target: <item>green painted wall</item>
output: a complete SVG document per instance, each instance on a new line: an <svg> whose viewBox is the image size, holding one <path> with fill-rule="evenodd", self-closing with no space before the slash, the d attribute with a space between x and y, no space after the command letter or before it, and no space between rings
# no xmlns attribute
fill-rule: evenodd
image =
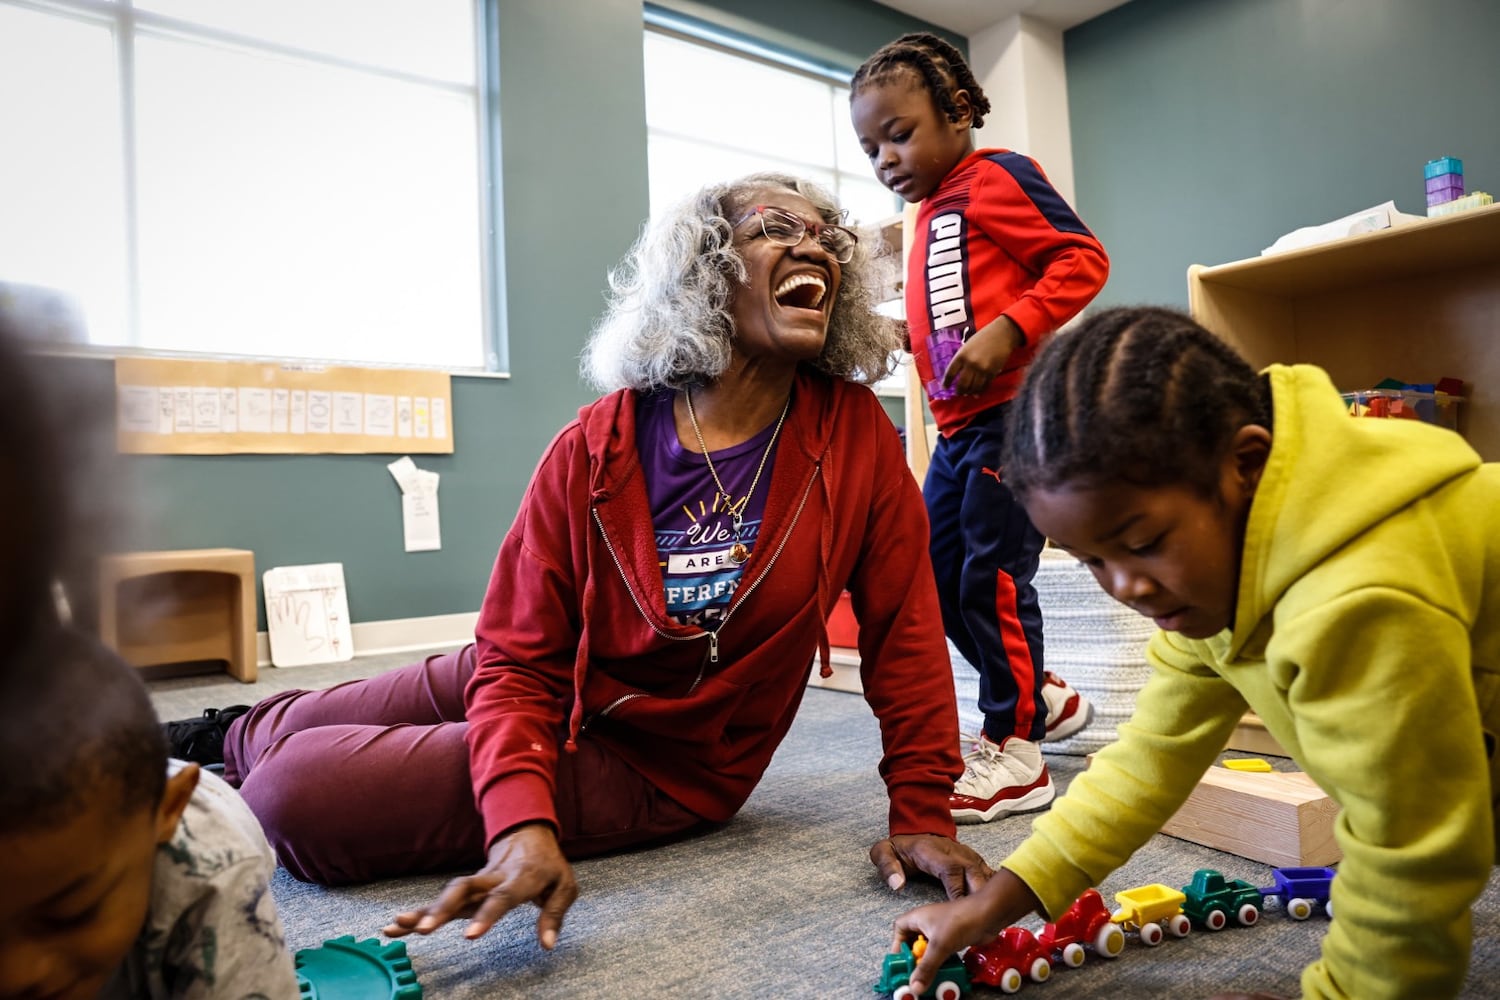
<svg viewBox="0 0 1500 1000"><path fill-rule="evenodd" d="M1187 304L1186 268L1192 263L1214 264L1254 256L1285 232L1333 219L1393 199L1401 212L1425 214L1423 164L1445 154L1463 159L1468 189L1500 194L1500 129L1493 123L1495 98L1500 95L1500 3L1484 0L1133 0L1124 6L1065 33L1065 51L1078 209L1112 255L1112 277L1097 302Z"/></svg>
<svg viewBox="0 0 1500 1000"><path fill-rule="evenodd" d="M585 17L573 2L498 0L506 312L512 378L458 378L453 381L454 455L415 456L418 466L441 474L442 551L409 554L402 551L399 490L386 468L393 455L313 456L137 457L125 462L140 516L127 548L243 547L255 551L258 568L334 561L344 563L352 621L358 622L472 611L479 605L497 547L513 518L530 475L547 442L592 394L578 377L578 356L603 302L606 274L633 241L647 212L647 170L642 61L642 0L589 0ZM805 37L857 64L870 51L904 31L932 28L866 0L839 0L834 4L725 2L691 4L696 15L717 18L740 31L752 25L772 40ZM79 375L106 387L113 377L108 362L72 361Z"/></svg>

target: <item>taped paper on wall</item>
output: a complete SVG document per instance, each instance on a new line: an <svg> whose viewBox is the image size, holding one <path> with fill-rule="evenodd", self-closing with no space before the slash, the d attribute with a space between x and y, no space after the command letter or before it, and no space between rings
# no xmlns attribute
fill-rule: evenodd
<svg viewBox="0 0 1500 1000"><path fill-rule="evenodd" d="M388 469L401 488L402 502L404 546L407 552L440 550L441 544L438 499L439 473L418 469L408 455L388 465Z"/></svg>

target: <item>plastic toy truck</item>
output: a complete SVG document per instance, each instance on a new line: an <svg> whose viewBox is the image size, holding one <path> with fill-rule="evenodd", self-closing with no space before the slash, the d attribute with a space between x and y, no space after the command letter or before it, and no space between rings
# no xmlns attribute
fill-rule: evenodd
<svg viewBox="0 0 1500 1000"><path fill-rule="evenodd" d="M926 938L919 936L911 946L903 942L899 952L885 954L879 981L872 987L875 993L889 996L894 1000L917 1000L918 996L909 986L910 974L927 946ZM951 956L940 968L933 984L920 997L938 1000L958 1000L971 986L965 964L956 956Z"/></svg>
<svg viewBox="0 0 1500 1000"><path fill-rule="evenodd" d="M1306 920L1320 903L1326 916L1332 918L1333 910L1330 894L1332 881L1336 873L1334 869L1327 867L1290 867L1273 869L1274 885L1258 889L1263 899L1276 897L1281 900L1284 911L1295 920Z"/></svg>
<svg viewBox="0 0 1500 1000"><path fill-rule="evenodd" d="M1258 888L1243 880L1226 878L1220 871L1209 869L1198 869L1190 884L1182 888L1186 898L1182 908L1194 922L1213 931L1223 930L1231 912L1241 926L1252 926L1258 921L1262 896Z"/></svg>
<svg viewBox="0 0 1500 1000"><path fill-rule="evenodd" d="M1091 946L1099 956L1110 959L1118 957L1124 947L1124 932L1113 921L1101 894L1095 889L1089 888L1053 923L1047 924L1038 936L1039 941L1055 959L1059 959L1069 968L1078 968L1085 961L1085 945Z"/></svg>
<svg viewBox="0 0 1500 1000"><path fill-rule="evenodd" d="M993 940L985 944L972 946L964 953L964 964L972 984L993 986L1008 994L1016 993L1026 977L1037 983L1045 982L1051 974L1050 949L1041 944L1028 929L1013 926L1005 929Z"/></svg>
<svg viewBox="0 0 1500 1000"><path fill-rule="evenodd" d="M1151 884L1115 893L1115 899L1122 907L1111 916L1111 921L1127 930L1136 931L1142 943L1150 947L1158 946L1163 939L1163 922L1170 933L1179 938L1186 937L1191 930L1191 922L1181 909L1186 897L1182 892L1162 884Z"/></svg>

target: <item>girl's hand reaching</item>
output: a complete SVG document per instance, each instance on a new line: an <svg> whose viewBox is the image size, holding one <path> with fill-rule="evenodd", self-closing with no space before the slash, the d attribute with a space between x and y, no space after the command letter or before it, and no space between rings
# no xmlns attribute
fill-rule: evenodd
<svg viewBox="0 0 1500 1000"><path fill-rule="evenodd" d="M451 879L435 901L422 908L398 914L382 932L389 937L400 937L410 933L428 934L454 919L470 917L463 936L472 939L482 936L509 911L529 901L540 907L536 936L544 949L554 948L566 912L577 898L578 888L573 871L563 855L551 826L531 823L517 828L494 841L485 867L473 875Z"/></svg>
<svg viewBox="0 0 1500 1000"><path fill-rule="evenodd" d="M947 902L926 905L907 912L896 920L891 951L898 951L902 941L910 942L920 935L927 939L928 945L911 974L909 984L914 995L923 995L931 985L945 958L968 946L989 941L1008 925L1037 909L1039 902L1028 886L1008 870L1001 869L990 878L977 893Z"/></svg>

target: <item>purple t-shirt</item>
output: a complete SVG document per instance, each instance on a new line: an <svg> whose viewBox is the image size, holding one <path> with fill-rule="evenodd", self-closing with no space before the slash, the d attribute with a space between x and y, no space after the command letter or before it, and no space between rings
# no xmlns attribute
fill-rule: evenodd
<svg viewBox="0 0 1500 1000"><path fill-rule="evenodd" d="M669 615L677 622L712 628L731 602L744 568L729 558L734 541L733 518L722 499L703 455L684 449L678 438L673 417L674 391L662 391L640 397L637 408L637 445L643 467ZM776 428L775 422L744 443L711 454L715 472L736 503L745 497ZM760 528L775 456L773 447L743 513L739 541L752 550Z"/></svg>

